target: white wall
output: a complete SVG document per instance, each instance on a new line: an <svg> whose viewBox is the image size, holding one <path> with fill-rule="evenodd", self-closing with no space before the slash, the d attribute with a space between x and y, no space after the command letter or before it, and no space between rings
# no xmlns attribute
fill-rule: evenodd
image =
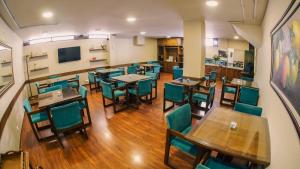
<svg viewBox="0 0 300 169"><path fill-rule="evenodd" d="M133 38L124 38L113 36L111 36L110 43L110 53L111 57L110 61L110 65L115 65L131 63L140 62L144 62L153 60L157 60L157 39L149 38L145 38L145 44L142 46L138 46L134 45L134 41Z"/></svg>
<svg viewBox="0 0 300 169"><path fill-rule="evenodd" d="M12 47L13 63L15 83L0 99L0 118L2 118L4 113L14 96L23 84L25 80L24 69L23 46L23 41L11 30L9 28L0 17L0 40L6 44ZM24 111L22 106L23 94L21 94L13 108L12 112L8 119L1 138L0 143L0 151L1 153L5 152L9 150L19 150L20 134L21 130Z"/></svg>
<svg viewBox="0 0 300 169"><path fill-rule="evenodd" d="M263 108L263 116L268 118L270 132L271 150L271 163L270 168L275 169L299 169L300 165L300 148L299 139L288 113L279 98L271 87L269 83L271 67L271 43L270 34L271 30L275 25L281 17L288 6L291 0L282 1L284 0L273 0L269 2L263 23L262 24L263 31L262 44L261 48L258 49L257 54L257 64L256 81L258 82L260 89L260 104Z"/></svg>

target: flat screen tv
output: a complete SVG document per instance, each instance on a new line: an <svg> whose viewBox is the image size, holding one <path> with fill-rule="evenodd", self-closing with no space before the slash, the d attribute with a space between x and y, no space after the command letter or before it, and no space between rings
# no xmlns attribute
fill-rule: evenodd
<svg viewBox="0 0 300 169"><path fill-rule="evenodd" d="M58 49L58 57L59 63L63 63L66 62L79 60L81 59L80 50L80 46L76 46L78 47L61 48Z"/></svg>

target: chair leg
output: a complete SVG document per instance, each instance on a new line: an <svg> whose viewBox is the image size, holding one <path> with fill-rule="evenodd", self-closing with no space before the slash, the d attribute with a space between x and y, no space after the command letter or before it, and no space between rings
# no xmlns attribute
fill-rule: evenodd
<svg viewBox="0 0 300 169"><path fill-rule="evenodd" d="M88 139L88 135L85 127L83 126L83 132L86 139ZM83 124L84 125L84 124Z"/></svg>
<svg viewBox="0 0 300 169"><path fill-rule="evenodd" d="M113 107L114 113L117 113L116 104L116 102L114 98L113 99Z"/></svg>
<svg viewBox="0 0 300 169"><path fill-rule="evenodd" d="M64 147L64 146L61 139L58 134L56 130L54 129L53 128L54 132L54 133L59 143L62 147L63 149Z"/></svg>
<svg viewBox="0 0 300 169"><path fill-rule="evenodd" d="M169 156L170 148L171 144L170 146L169 132L167 130L166 138L165 149L164 164L167 165L168 165L169 161Z"/></svg>
<svg viewBox="0 0 300 169"><path fill-rule="evenodd" d="M37 129L34 127L33 123L30 121L30 125L31 125L32 129L37 140L40 142L40 139L37 132ZM30 120L30 119L29 119Z"/></svg>
<svg viewBox="0 0 300 169"><path fill-rule="evenodd" d="M152 91L151 89L150 98L150 104L152 104L152 98L153 100L152 95Z"/></svg>

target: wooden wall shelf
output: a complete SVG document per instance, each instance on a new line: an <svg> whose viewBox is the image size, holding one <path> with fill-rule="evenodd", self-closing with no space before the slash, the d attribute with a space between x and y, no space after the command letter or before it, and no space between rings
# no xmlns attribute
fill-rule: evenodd
<svg viewBox="0 0 300 169"><path fill-rule="evenodd" d="M93 59L95 60L90 60L90 62L97 62L106 61L108 59Z"/></svg>
<svg viewBox="0 0 300 169"><path fill-rule="evenodd" d="M30 72L34 72L44 70L50 68L48 67L41 67L39 68L31 69Z"/></svg>
<svg viewBox="0 0 300 169"><path fill-rule="evenodd" d="M49 55L47 54L43 54L41 55L29 56L29 59L33 59L38 58L47 57Z"/></svg>
<svg viewBox="0 0 300 169"><path fill-rule="evenodd" d="M108 50L101 48L90 48L89 51L92 52L100 51L104 51L104 52Z"/></svg>
<svg viewBox="0 0 300 169"><path fill-rule="evenodd" d="M3 78L12 77L12 74L5 74L7 75L2 75Z"/></svg>
<svg viewBox="0 0 300 169"><path fill-rule="evenodd" d="M6 62L1 62L2 65L9 64L13 63L10 61L4 61Z"/></svg>

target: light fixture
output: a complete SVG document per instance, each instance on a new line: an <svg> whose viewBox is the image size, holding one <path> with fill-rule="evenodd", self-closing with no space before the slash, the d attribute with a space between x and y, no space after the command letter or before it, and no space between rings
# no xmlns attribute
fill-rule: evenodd
<svg viewBox="0 0 300 169"><path fill-rule="evenodd" d="M214 7L218 6L218 1L216 0L207 0L206 3L206 5L210 7Z"/></svg>
<svg viewBox="0 0 300 169"><path fill-rule="evenodd" d="M47 12L43 12L42 15L44 18L52 18L53 17L53 13L50 11L45 11Z"/></svg>
<svg viewBox="0 0 300 169"><path fill-rule="evenodd" d="M68 35L66 36L62 36L52 37L52 41L56 41L67 40L73 40L74 39L74 35Z"/></svg>
<svg viewBox="0 0 300 169"><path fill-rule="evenodd" d="M127 22L132 23L136 21L136 18L134 17L127 17Z"/></svg>
<svg viewBox="0 0 300 169"><path fill-rule="evenodd" d="M139 35L145 35L147 33L143 31L139 33L141 34Z"/></svg>
<svg viewBox="0 0 300 169"><path fill-rule="evenodd" d="M234 38L234 39L238 40L236 39L239 39L239 36L235 35Z"/></svg>
<svg viewBox="0 0 300 169"><path fill-rule="evenodd" d="M47 37L49 38L45 38L37 39L29 40L29 43L30 45L35 44L47 42L50 42L51 41L51 37Z"/></svg>
<svg viewBox="0 0 300 169"><path fill-rule="evenodd" d="M167 38L171 38L171 36L166 36Z"/></svg>
<svg viewBox="0 0 300 169"><path fill-rule="evenodd" d="M1 46L0 47L0 51L3 50L9 49L8 48Z"/></svg>
<svg viewBox="0 0 300 169"><path fill-rule="evenodd" d="M108 35L106 34L90 34L88 35L89 39L108 39Z"/></svg>

